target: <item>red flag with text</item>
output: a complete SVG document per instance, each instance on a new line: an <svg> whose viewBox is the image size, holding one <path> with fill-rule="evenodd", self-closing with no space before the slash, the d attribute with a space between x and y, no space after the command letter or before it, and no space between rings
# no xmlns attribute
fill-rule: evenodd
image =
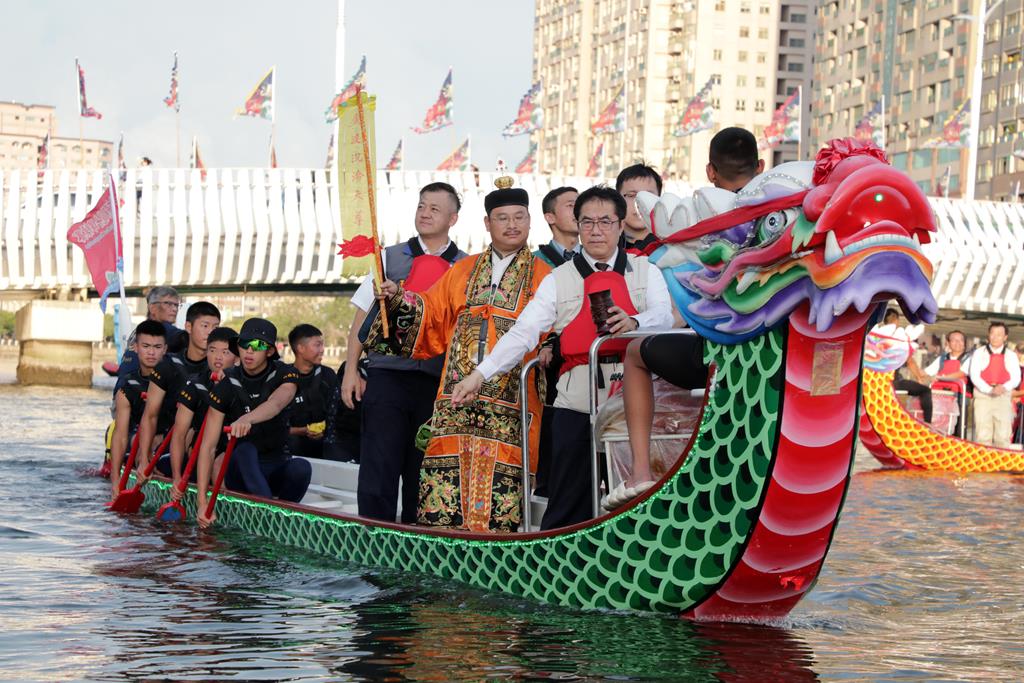
<svg viewBox="0 0 1024 683"><path fill-rule="evenodd" d="M111 199L112 192L108 190L103 192L96 204L81 221L72 225L67 232L67 240L82 249L96 290L101 296L100 307L105 310L106 297L111 293L118 291L118 259L117 246L121 243L115 207Z"/></svg>

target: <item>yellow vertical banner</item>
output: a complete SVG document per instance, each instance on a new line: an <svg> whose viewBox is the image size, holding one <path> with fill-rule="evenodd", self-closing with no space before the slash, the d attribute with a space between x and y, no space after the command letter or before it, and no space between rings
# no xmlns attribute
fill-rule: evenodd
<svg viewBox="0 0 1024 683"><path fill-rule="evenodd" d="M337 133L338 149L336 175L337 179L343 240L347 242L356 238L373 239L371 212L370 192L375 190L375 178L367 177L367 168L374 172L377 167L376 158L374 115L376 98L362 92L342 103L338 108ZM371 249L366 256L345 256L342 260L342 277L364 276L370 272L373 257ZM357 97L362 98L366 133L370 159L367 165ZM363 240L357 239L357 244Z"/></svg>

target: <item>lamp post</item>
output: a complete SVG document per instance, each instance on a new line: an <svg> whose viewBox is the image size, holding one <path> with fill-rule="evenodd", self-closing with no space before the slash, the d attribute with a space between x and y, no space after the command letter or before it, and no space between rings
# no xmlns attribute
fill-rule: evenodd
<svg viewBox="0 0 1024 683"><path fill-rule="evenodd" d="M976 41L972 80L972 91L970 103L970 115L967 177L966 182L965 199L974 200L976 186L982 89L985 34L986 23L990 15L1004 0L997 0L988 9L986 0L979 0L978 15L966 15L962 14L954 16L952 20L963 20L975 22Z"/></svg>

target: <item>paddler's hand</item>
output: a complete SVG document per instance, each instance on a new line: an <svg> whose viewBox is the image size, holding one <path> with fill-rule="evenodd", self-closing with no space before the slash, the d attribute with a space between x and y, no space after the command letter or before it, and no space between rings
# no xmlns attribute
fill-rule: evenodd
<svg viewBox="0 0 1024 683"><path fill-rule="evenodd" d="M482 374L478 371L474 370L464 379L457 384L452 391L451 400L452 406L460 406L469 403L477 398L484 381Z"/></svg>
<svg viewBox="0 0 1024 683"><path fill-rule="evenodd" d="M538 354L539 363L542 368L548 368L553 361L554 357L553 349L550 347L543 347Z"/></svg>
<svg viewBox="0 0 1024 683"><path fill-rule="evenodd" d="M170 497L172 502L180 502L183 497L183 494L179 487L180 478L177 482L176 480L170 491Z"/></svg>
<svg viewBox="0 0 1024 683"><path fill-rule="evenodd" d="M384 280L376 289L376 298L382 302L390 299L397 295L399 287L396 283L390 280Z"/></svg>
<svg viewBox="0 0 1024 683"><path fill-rule="evenodd" d="M366 380L362 378L357 368L346 363L345 371L342 379L341 388L341 398L343 402L350 410L355 410L355 401L361 401L366 388Z"/></svg>
<svg viewBox="0 0 1024 683"><path fill-rule="evenodd" d="M611 334L618 334L633 331L639 328L639 324L637 320L631 317L622 309L616 306L613 306L608 309L609 315L607 321Z"/></svg>
<svg viewBox="0 0 1024 683"><path fill-rule="evenodd" d="M215 512L207 516L208 500L203 496L197 496L197 522L200 528L205 529L209 528L217 519Z"/></svg>
<svg viewBox="0 0 1024 683"><path fill-rule="evenodd" d="M252 425L247 415L244 415L230 425L230 435L239 438L247 436L252 429Z"/></svg>

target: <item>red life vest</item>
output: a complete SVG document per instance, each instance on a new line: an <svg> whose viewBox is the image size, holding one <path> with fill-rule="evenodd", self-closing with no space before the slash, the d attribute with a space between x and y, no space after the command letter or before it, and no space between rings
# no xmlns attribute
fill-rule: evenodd
<svg viewBox="0 0 1024 683"><path fill-rule="evenodd" d="M638 312L631 299L626 281L623 275L626 263L626 254L620 249L614 270L600 271L593 271L580 254L574 258L574 263L584 279L583 296L581 308L575 317L562 331L559 336L561 354L564 360L559 372L560 376L575 367L588 364L590 346L597 337L597 328L591 315L590 294L603 291L610 291L613 304L632 316ZM602 346L601 355L622 355L629 341L624 339L610 342Z"/></svg>
<svg viewBox="0 0 1024 683"><path fill-rule="evenodd" d="M986 368L980 374L981 379L993 387L997 385L1001 385L1010 380L1009 373L1005 365L1005 347L997 354L992 352L990 347L986 344L986 348L990 355L989 362Z"/></svg>
<svg viewBox="0 0 1024 683"><path fill-rule="evenodd" d="M962 371L961 359L947 358L942 363L937 376L950 376ZM945 381L940 380L932 383L932 389L951 391L961 393L964 388L964 384L959 382Z"/></svg>

